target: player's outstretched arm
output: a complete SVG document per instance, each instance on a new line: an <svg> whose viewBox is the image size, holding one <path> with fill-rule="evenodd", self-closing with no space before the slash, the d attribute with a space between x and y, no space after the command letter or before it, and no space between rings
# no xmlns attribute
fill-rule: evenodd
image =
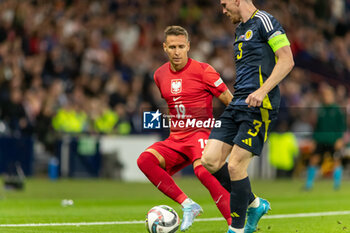
<svg viewBox="0 0 350 233"><path fill-rule="evenodd" d="M227 90L222 93L218 96L218 99L224 104L226 105L224 106L230 105L228 104L232 101L233 97L232 92L231 94L230 90L227 89Z"/></svg>
<svg viewBox="0 0 350 233"><path fill-rule="evenodd" d="M277 61L275 66L271 74L264 84L257 90L249 95L245 101L248 105L248 107L257 107L261 106L263 100L267 93L273 89L281 80L283 80L292 69L294 65L293 55L292 54L290 46L284 46L276 51L275 54L277 58Z"/></svg>

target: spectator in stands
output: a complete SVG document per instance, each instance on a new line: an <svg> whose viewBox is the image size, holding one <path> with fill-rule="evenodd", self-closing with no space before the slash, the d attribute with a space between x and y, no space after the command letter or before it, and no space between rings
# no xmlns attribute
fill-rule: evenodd
<svg viewBox="0 0 350 233"><path fill-rule="evenodd" d="M17 88L12 88L10 91L10 98L8 102L2 106L1 120L2 118L5 123L6 123L11 135L17 136L21 136L24 132L30 131L31 126L26 114L23 104L23 93L21 89Z"/></svg>
<svg viewBox="0 0 350 233"><path fill-rule="evenodd" d="M84 110L88 118L86 96L99 99L103 93L107 95L110 109L117 113L125 124L126 132L143 133L141 127L143 110L162 105L161 99L152 80L154 70L167 59L157 46L162 40L162 30L165 26L180 23L190 29L193 45L191 57L210 63L221 75L227 84L233 81L234 66L226 51L232 47L232 24L220 14L220 4L210 1L182 0L170 2L158 0L156 6L149 0L123 1L119 0L97 1L20 1L2 0L0 4L0 114L0 121L8 123L8 106L13 103L9 96L11 88L20 88L23 96L29 89L41 94L31 99L22 102L29 117L28 126L39 128L43 134L43 119L49 120L70 101L78 108ZM321 78L335 85L345 83L350 74L350 6L349 1L338 0L329 7L329 2L324 0L311 1L295 0L297 1L256 0L257 6L272 12L285 26L290 39L297 66L301 67L293 77L293 83L287 83L287 105L292 102L294 107L305 107L309 103L316 102L318 93L314 86ZM172 11L163 11L168 7ZM112 133L121 133L119 129ZM46 138L45 133L39 138ZM295 81L295 75L300 78ZM22 118L17 111L17 117Z"/></svg>

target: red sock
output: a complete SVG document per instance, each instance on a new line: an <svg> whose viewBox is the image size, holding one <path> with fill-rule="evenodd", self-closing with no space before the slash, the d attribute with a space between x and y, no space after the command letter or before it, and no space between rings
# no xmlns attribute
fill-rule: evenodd
<svg viewBox="0 0 350 233"><path fill-rule="evenodd" d="M202 165L198 165L194 170L195 175L196 175L201 182L209 191L211 195L219 210L226 220L229 226L230 225L232 220L230 214L230 193L223 187L222 186L216 178L205 169Z"/></svg>
<svg viewBox="0 0 350 233"><path fill-rule="evenodd" d="M159 161L152 153L145 151L138 157L137 163L140 169L153 184L162 192L170 198L176 202L180 204L187 198L186 194L177 186L172 178L164 169L159 166Z"/></svg>

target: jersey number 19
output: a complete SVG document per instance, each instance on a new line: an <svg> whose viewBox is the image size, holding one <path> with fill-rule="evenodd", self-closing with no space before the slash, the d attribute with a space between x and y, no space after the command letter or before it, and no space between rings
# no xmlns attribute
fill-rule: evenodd
<svg viewBox="0 0 350 233"><path fill-rule="evenodd" d="M186 118L185 117L186 110L184 105L182 104L176 104L175 106L176 112L177 110L177 114L176 116L179 120L180 118L182 119Z"/></svg>

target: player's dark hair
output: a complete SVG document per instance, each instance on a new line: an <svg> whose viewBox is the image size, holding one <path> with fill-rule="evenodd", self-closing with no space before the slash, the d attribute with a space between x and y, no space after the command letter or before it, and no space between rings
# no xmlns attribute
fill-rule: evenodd
<svg viewBox="0 0 350 233"><path fill-rule="evenodd" d="M164 40L168 39L167 38L167 36L172 35L178 36L180 35L184 35L189 42L189 36L187 30L180 26L178 26L172 25L174 26L169 26L165 29L164 34Z"/></svg>

